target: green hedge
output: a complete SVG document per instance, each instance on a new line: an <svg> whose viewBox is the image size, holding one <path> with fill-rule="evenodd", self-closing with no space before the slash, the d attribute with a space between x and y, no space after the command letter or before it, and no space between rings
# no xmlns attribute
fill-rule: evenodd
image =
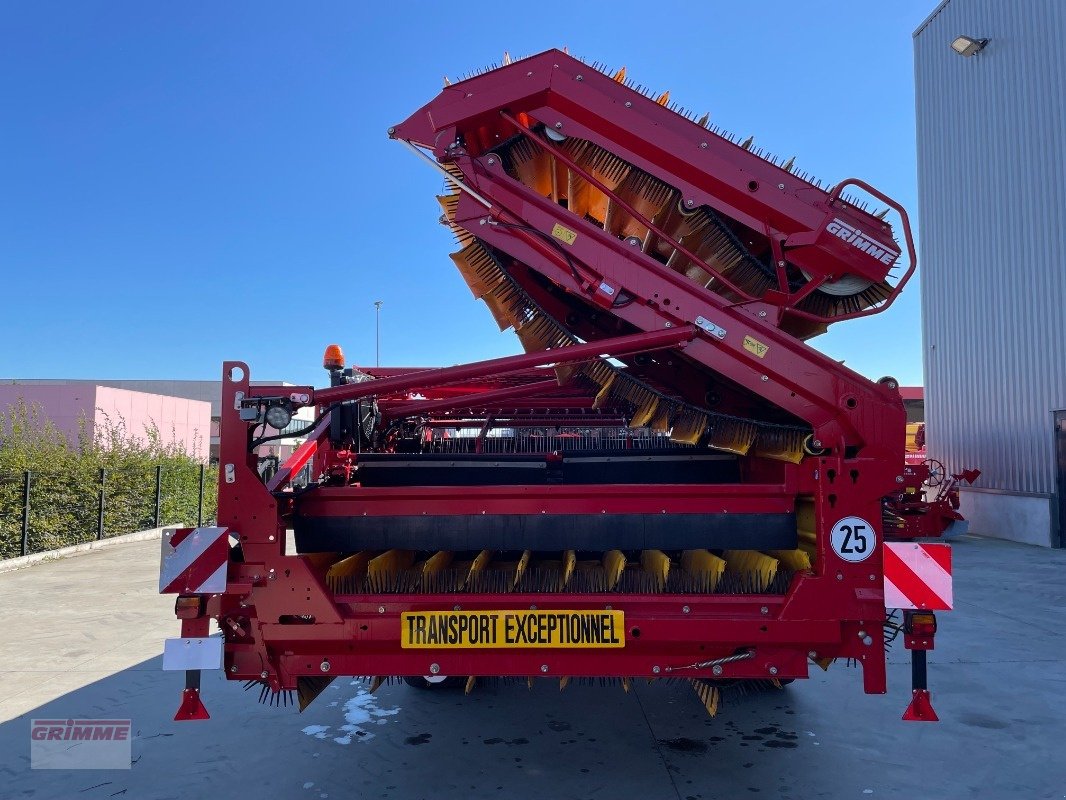
<svg viewBox="0 0 1066 800"><path fill-rule="evenodd" d="M0 414L0 559L21 555L24 472L31 471L28 552L40 552L97 538L101 468L105 471L104 536L112 536L149 528L154 524L156 467L161 467L160 518L163 525L182 523L197 524L200 464L173 444L164 444L157 428L148 429L146 438L131 436L123 420L106 419L91 430L84 423L76 440L71 440L40 414L39 409L20 402ZM217 469L209 466L205 475L203 520L214 520L217 497Z"/></svg>

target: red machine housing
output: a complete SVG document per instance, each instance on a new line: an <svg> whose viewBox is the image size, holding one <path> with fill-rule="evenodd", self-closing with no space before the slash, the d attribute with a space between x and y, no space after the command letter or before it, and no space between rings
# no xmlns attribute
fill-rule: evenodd
<svg viewBox="0 0 1066 800"><path fill-rule="evenodd" d="M680 677L706 681L806 678L809 664L848 658L861 666L865 692L886 692L882 566L885 502L904 491L904 412L895 381L871 382L805 343L830 323L887 309L916 267L906 211L861 181L845 180L828 192L674 110L556 49L447 87L434 101L388 132L443 168L456 194L441 200L456 236L489 252L518 299L566 336L517 356L440 369L356 369L327 388L252 385L246 363L224 363L218 522L233 538L224 591L208 594L202 616L182 619L183 637L205 636L212 618L224 633L223 665L228 678L261 683L271 693L298 690L303 701L331 676ZM355 549L329 543L382 541L390 547L431 551L453 547L452 531L469 531L469 549L539 550L546 517L606 549L614 546L609 518L625 533L636 519L665 552L690 547L687 531L707 525L745 552L805 553L810 563L785 575L782 585L723 593L693 590L523 591L517 583L499 591L431 591L328 580L330 568ZM692 429L686 443L701 452L728 452L735 479L718 483L504 483L497 485L369 485L360 479L360 464L412 450L429 455L447 429L480 425L471 456L484 456L489 429L541 428L569 436L626 428L640 411L614 390L626 380L671 410L662 430ZM427 650L400 646L402 612L607 609L624 612L624 646L610 651L560 648ZM697 241L671 232L673 209L728 219L723 236L743 239L773 275L758 286L710 265L701 284L671 266L683 259L708 266ZM265 408L315 406L319 416L305 443L265 485L249 446ZM551 157L554 168L606 197L606 219L577 216L573 190L562 204L556 188L545 195L515 177L515 143ZM592 144L677 193L678 204L649 216L637 197L574 155L574 140ZM898 213L910 263L897 284L885 283L900 252L889 224L841 194L848 184L879 198ZM832 299L844 278L884 289L842 305ZM374 434L337 436L336 421L351 408ZM762 537L784 521L793 526L789 547ZM303 538L299 553L285 547L289 529L326 532ZM608 369L619 371L596 385L566 376ZM290 479L312 463L314 482L296 489ZM542 453L545 469L567 458L554 444ZM727 430L750 430L744 445L724 445ZM483 286L477 289L497 314L503 303ZM521 339L539 322L514 323ZM846 542L865 528L859 553Z"/></svg>

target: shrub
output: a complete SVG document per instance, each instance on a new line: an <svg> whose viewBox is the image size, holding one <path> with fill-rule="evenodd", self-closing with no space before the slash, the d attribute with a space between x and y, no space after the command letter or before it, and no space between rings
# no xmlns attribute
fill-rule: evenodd
<svg viewBox="0 0 1066 800"><path fill-rule="evenodd" d="M147 429L145 438L130 435L124 420L107 418L90 429L83 419L76 440L72 440L41 415L39 408L20 402L0 413L0 558L16 557L21 551L24 472L32 472L28 540L28 552L37 552L96 539L102 469L105 495L104 536L111 536L149 528L154 524L156 468L161 467L160 524L196 524L201 464L172 443L165 445L157 428ZM206 470L203 519L214 519L217 499L217 468Z"/></svg>

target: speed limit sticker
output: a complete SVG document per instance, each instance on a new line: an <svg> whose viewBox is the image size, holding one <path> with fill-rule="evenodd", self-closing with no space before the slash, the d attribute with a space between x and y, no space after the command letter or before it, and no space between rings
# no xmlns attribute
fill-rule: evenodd
<svg viewBox="0 0 1066 800"><path fill-rule="evenodd" d="M876 547L876 533L873 527L865 520L858 517L850 516L842 519L833 526L831 533L831 544L835 553L841 558L849 562L855 563L863 561L872 555Z"/></svg>

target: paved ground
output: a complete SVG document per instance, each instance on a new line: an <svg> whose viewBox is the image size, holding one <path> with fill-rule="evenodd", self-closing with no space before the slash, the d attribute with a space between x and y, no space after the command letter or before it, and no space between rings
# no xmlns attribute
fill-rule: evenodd
<svg viewBox="0 0 1066 800"><path fill-rule="evenodd" d="M619 689L499 686L464 695L391 686L370 697L362 685L339 679L305 714L257 705L256 698L217 675L205 680L204 697L213 719L204 723L172 723L182 676L160 671L161 639L177 632L169 599L155 594L158 542L137 543L0 575L0 794L6 798L124 798L275 797L300 800L335 798L620 798L707 800L711 798L1066 798L1066 552L966 538L956 548L956 613L944 615L930 673L940 724L908 724L898 721L908 693L909 670L904 652L892 651L889 697L864 696L858 671L838 667L781 691L735 699L711 720L683 686L643 685L627 695ZM130 771L31 771L28 754L30 717L90 717L100 715L134 719L133 766Z"/></svg>

